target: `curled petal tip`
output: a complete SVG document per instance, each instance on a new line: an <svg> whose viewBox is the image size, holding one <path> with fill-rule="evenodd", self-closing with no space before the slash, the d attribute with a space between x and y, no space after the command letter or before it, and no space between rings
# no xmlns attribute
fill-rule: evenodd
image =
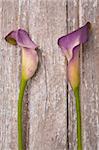
<svg viewBox="0 0 99 150"><path fill-rule="evenodd" d="M90 22L85 23L87 24L89 31L92 29L92 26Z"/></svg>
<svg viewBox="0 0 99 150"><path fill-rule="evenodd" d="M5 40L9 43L13 45L17 45L16 38L16 31L11 31L5 38Z"/></svg>

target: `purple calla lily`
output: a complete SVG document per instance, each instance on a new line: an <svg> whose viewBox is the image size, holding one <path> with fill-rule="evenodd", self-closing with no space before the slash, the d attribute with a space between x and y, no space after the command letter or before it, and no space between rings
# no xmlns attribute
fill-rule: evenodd
<svg viewBox="0 0 99 150"><path fill-rule="evenodd" d="M18 150L22 150L24 149L23 138L22 119L22 105L24 93L27 82L27 80L29 80L34 74L37 68L38 64L38 59L37 50L36 52L37 45L33 42L29 36L29 35L25 30L19 29L18 30L10 32L5 38L5 40L9 43L13 45L19 45L22 49L22 75L20 84L20 88L18 102Z"/></svg>
<svg viewBox="0 0 99 150"><path fill-rule="evenodd" d="M27 80L32 77L35 72L37 68L38 62L38 56L36 51L35 50L37 47L37 45L33 42L29 36L29 35L25 30L19 29L18 30L10 32L5 38L5 40L9 43L13 45L19 45L22 49L22 77L23 75L26 80Z"/></svg>
<svg viewBox="0 0 99 150"><path fill-rule="evenodd" d="M63 53L66 57L68 62L68 78L70 83L72 87L73 88L77 87L79 84L79 55L80 45L86 42L87 42L89 36L89 32L90 26L91 26L89 22L87 23L82 27L75 31L62 37L58 39L58 44L60 47Z"/></svg>
<svg viewBox="0 0 99 150"><path fill-rule="evenodd" d="M77 119L77 150L81 150L83 149L82 142L82 133L81 122L81 118L80 101L80 95L79 91L80 81L80 66L79 55L80 45L83 44L88 41L89 36L89 32L91 25L88 21L84 26L73 32L62 37L58 39L58 44L60 47L63 53L67 59L68 63L67 69L68 75L68 79L74 92L75 97L76 101L76 105Z"/></svg>

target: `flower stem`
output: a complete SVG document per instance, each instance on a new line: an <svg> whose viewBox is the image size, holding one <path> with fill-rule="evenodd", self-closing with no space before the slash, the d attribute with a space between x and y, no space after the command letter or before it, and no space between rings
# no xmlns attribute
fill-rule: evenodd
<svg viewBox="0 0 99 150"><path fill-rule="evenodd" d="M19 95L18 102L18 150L23 150L23 137L22 124L22 106L24 93L27 82L27 81L22 78L21 80L20 87Z"/></svg>
<svg viewBox="0 0 99 150"><path fill-rule="evenodd" d="M76 101L76 106L77 120L77 150L82 150L82 135L81 122L81 113L80 102L80 98L79 87L78 87L74 89L74 93Z"/></svg>

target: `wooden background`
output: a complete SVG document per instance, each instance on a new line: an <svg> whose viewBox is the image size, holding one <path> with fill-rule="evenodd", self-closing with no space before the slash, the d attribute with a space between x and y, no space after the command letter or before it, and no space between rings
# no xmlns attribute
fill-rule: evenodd
<svg viewBox="0 0 99 150"><path fill-rule="evenodd" d="M28 82L28 85L25 93L24 100L23 123L24 121L24 141L26 150L77 150L76 139L76 124L75 101L73 93L69 85L67 87L66 66L65 57L61 53L60 49L57 45L57 39L61 36L74 30L83 25L89 20L92 24L92 31L89 42L84 46L82 48L80 52L81 68L81 98L82 116L83 136L83 140L84 150L99 150L99 1L97 0L0 0L0 150L17 150L17 102L19 89L21 66L21 48L12 46L6 43L4 39L5 35L11 31L20 27L27 30L31 36L34 41L39 45L40 51L40 66L37 73L35 77Z"/></svg>

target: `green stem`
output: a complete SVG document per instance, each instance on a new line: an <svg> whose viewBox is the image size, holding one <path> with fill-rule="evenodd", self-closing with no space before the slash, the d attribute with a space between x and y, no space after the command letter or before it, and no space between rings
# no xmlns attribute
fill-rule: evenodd
<svg viewBox="0 0 99 150"><path fill-rule="evenodd" d="M82 150L82 135L81 122L81 113L80 102L80 98L79 87L78 87L74 89L74 93L76 101L76 105L77 119L77 150Z"/></svg>
<svg viewBox="0 0 99 150"><path fill-rule="evenodd" d="M21 80L20 87L19 95L18 102L18 150L23 150L23 138L22 133L23 135L22 128L22 106L24 93L27 81L22 78Z"/></svg>

